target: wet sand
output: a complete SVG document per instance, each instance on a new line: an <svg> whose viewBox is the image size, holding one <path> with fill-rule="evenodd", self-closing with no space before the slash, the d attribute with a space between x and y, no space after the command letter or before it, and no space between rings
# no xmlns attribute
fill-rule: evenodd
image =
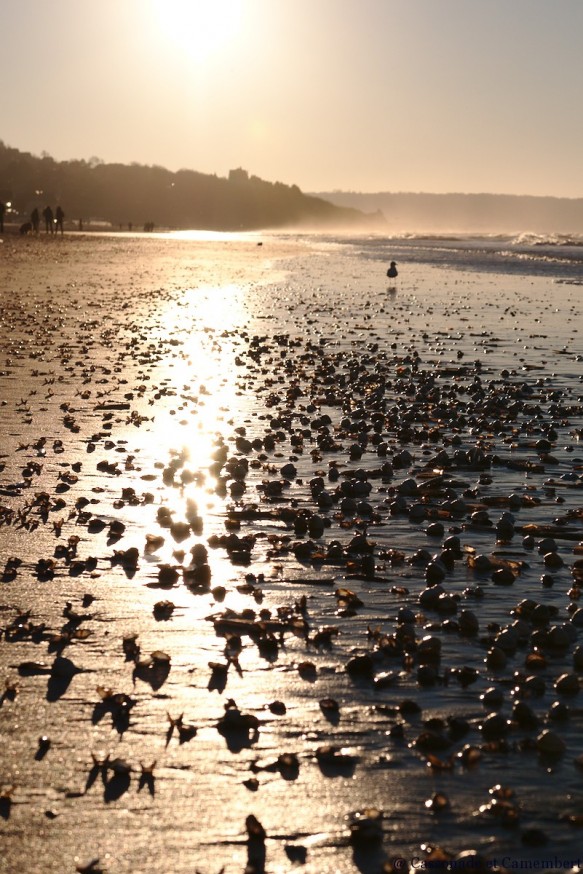
<svg viewBox="0 0 583 874"><path fill-rule="evenodd" d="M579 594L583 576L583 501L581 287L543 280L401 267L396 291L386 290L385 265L362 261L354 250L307 239L263 235L202 241L72 235L59 239L6 240L0 245L2 446L0 452L0 731L0 871L225 872L245 871L374 872L419 868L434 855L478 850L488 870L545 858L570 869L580 853L583 765Z"/></svg>

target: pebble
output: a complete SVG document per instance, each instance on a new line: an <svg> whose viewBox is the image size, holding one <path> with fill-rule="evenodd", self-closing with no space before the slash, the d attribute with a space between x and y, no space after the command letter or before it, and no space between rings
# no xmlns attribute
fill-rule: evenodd
<svg viewBox="0 0 583 874"><path fill-rule="evenodd" d="M562 738L556 733L549 729L546 729L538 735L536 739L536 749L542 754L553 757L558 757L563 755L566 749L566 744Z"/></svg>

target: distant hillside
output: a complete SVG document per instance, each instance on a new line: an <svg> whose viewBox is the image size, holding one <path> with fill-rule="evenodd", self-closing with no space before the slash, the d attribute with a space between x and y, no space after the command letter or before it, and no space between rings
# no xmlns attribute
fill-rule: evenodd
<svg viewBox="0 0 583 874"><path fill-rule="evenodd" d="M382 210L388 232L452 232L513 233L530 232L540 234L583 234L583 198L574 199L562 198L481 194L436 194L383 192L372 194L348 192L322 192L315 195L340 206L354 208L370 212Z"/></svg>
<svg viewBox="0 0 583 874"><path fill-rule="evenodd" d="M157 227L226 230L246 230L284 226L317 227L363 226L371 221L357 209L336 206L320 198L303 194L297 186L266 182L242 169L232 170L227 179L184 169L175 173L158 166L107 164L95 159L58 162L46 154L40 157L7 146L0 141L0 201L11 204L14 211L6 217L18 223L28 219L34 207L62 205L68 221L106 221L115 226L132 224L136 229L152 223Z"/></svg>

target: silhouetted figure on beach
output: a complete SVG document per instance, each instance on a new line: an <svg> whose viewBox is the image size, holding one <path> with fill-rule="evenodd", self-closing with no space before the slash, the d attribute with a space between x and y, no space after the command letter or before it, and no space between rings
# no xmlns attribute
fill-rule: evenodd
<svg viewBox="0 0 583 874"><path fill-rule="evenodd" d="M4 218L6 210L6 205L2 202L0 202L0 233L4 233Z"/></svg>
<svg viewBox="0 0 583 874"><path fill-rule="evenodd" d="M47 205L44 210L42 214L45 222L46 233L54 234L54 216L51 207Z"/></svg>
<svg viewBox="0 0 583 874"><path fill-rule="evenodd" d="M39 232L40 220L40 215L38 210L39 209L35 207L32 212L30 217L30 221L33 231L37 236Z"/></svg>
<svg viewBox="0 0 583 874"><path fill-rule="evenodd" d="M63 221L65 216L64 212L60 206L57 206L56 209L55 220L56 218L56 231L60 230L61 234L63 234Z"/></svg>

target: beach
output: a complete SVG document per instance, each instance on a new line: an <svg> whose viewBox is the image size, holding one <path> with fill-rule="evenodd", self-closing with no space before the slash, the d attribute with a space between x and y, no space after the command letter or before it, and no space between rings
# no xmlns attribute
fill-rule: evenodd
<svg viewBox="0 0 583 874"><path fill-rule="evenodd" d="M582 631L583 537L583 357L581 284L545 260L545 271L479 269L469 257L456 269L385 240L260 233L191 235L67 234L59 238L5 238L0 247L1 299L0 634L0 872L284 872L373 874L429 867L444 858L461 870L517 870L547 860L546 871L580 866L583 787ZM384 272L395 251L400 275L390 289Z"/></svg>

